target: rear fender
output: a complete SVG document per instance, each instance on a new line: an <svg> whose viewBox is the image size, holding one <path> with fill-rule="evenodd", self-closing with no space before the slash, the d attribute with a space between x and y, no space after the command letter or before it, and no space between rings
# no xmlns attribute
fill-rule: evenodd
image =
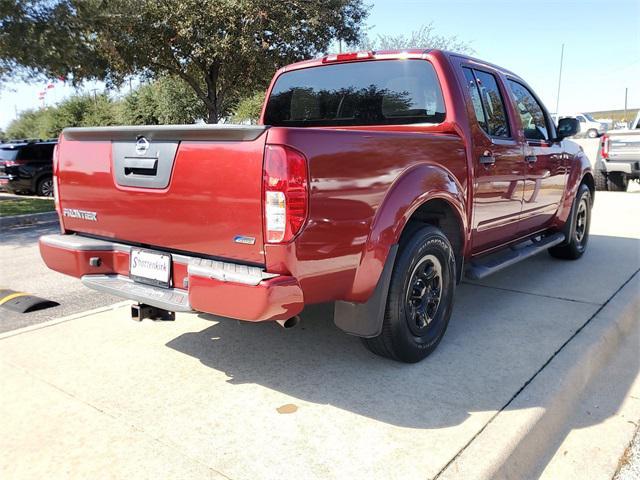
<svg viewBox="0 0 640 480"><path fill-rule="evenodd" d="M377 212L354 280L351 301L339 301L335 303L334 318L335 324L346 333L362 337L375 337L381 332L386 304L388 290L399 245L401 235L408 221L420 206L431 200L438 199L446 201L458 215L463 229L461 233L463 252L467 225L464 204L464 192L460 185L449 172L438 166L421 164L409 169L394 183Z"/></svg>
<svg viewBox="0 0 640 480"><path fill-rule="evenodd" d="M446 201L458 215L463 229L461 233L464 242L467 225L464 203L465 194L462 187L452 174L441 166L430 164L419 164L408 169L394 182L380 207L378 208L356 272L349 301L363 302L369 299L375 289L385 265L389 252L393 245L398 244L404 228L415 211L422 205L430 200L439 199Z"/></svg>

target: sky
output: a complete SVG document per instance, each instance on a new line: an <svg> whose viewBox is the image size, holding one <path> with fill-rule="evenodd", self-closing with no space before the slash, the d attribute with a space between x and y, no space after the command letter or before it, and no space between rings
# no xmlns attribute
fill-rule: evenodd
<svg viewBox="0 0 640 480"><path fill-rule="evenodd" d="M470 43L477 57L511 70L527 81L541 98L548 110L554 112L557 99L561 47L564 43L564 58L559 103L560 113L583 112L624 108L625 88L628 88L628 108L640 108L640 0L567 0L561 1L539 0L529 1L511 0L364 0L371 6L368 21L369 35L407 33L432 22L437 34L456 37ZM40 107L38 92L46 90L45 103L51 105L76 92L72 87L56 80L53 88L46 89L47 82L38 81L30 83L9 83L0 90L0 128L4 129L20 110ZM87 92L103 86L89 82L81 90Z"/></svg>

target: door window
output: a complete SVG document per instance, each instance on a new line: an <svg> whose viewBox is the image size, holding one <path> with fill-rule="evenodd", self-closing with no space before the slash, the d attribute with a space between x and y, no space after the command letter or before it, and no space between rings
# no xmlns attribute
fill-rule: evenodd
<svg viewBox="0 0 640 480"><path fill-rule="evenodd" d="M488 135L494 137L509 138L510 135L506 113L502 96L500 92L494 75L481 71L468 68L463 68L464 73L474 109L479 124Z"/></svg>
<svg viewBox="0 0 640 480"><path fill-rule="evenodd" d="M514 98L515 104L520 117L525 138L532 140L550 140L549 131L544 111L542 107L528 89L521 84L509 79L509 86Z"/></svg>

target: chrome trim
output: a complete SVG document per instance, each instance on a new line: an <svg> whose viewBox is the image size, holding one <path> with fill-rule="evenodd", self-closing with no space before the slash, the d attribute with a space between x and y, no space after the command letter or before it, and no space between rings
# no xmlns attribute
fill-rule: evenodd
<svg viewBox="0 0 640 480"><path fill-rule="evenodd" d="M187 312L192 311L189 301L188 291L184 290L172 289L166 289L138 283L126 277L119 275L86 275L81 277L82 283L89 288L117 296L163 309L176 312Z"/></svg>
<svg viewBox="0 0 640 480"><path fill-rule="evenodd" d="M254 286L265 280L279 276L279 275L266 272L259 267L245 265L171 253L172 259L175 263L183 264L188 266L188 274L214 279L219 281L239 283ZM52 247L82 251L111 251L129 253L132 247L128 245L83 236L75 234L53 234L40 237L41 242Z"/></svg>
<svg viewBox="0 0 640 480"><path fill-rule="evenodd" d="M233 282L256 286L263 280L279 276L276 274L270 274L265 272L261 268L229 263L206 259L192 259L188 266L188 274L203 277L209 278L224 282Z"/></svg>

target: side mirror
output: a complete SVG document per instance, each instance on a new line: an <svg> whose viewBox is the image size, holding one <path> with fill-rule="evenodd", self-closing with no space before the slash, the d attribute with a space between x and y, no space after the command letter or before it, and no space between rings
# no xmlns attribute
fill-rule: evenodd
<svg viewBox="0 0 640 480"><path fill-rule="evenodd" d="M578 120L574 118L563 118L558 121L557 132L558 140L562 140L562 139L576 135L580 130L580 124Z"/></svg>

